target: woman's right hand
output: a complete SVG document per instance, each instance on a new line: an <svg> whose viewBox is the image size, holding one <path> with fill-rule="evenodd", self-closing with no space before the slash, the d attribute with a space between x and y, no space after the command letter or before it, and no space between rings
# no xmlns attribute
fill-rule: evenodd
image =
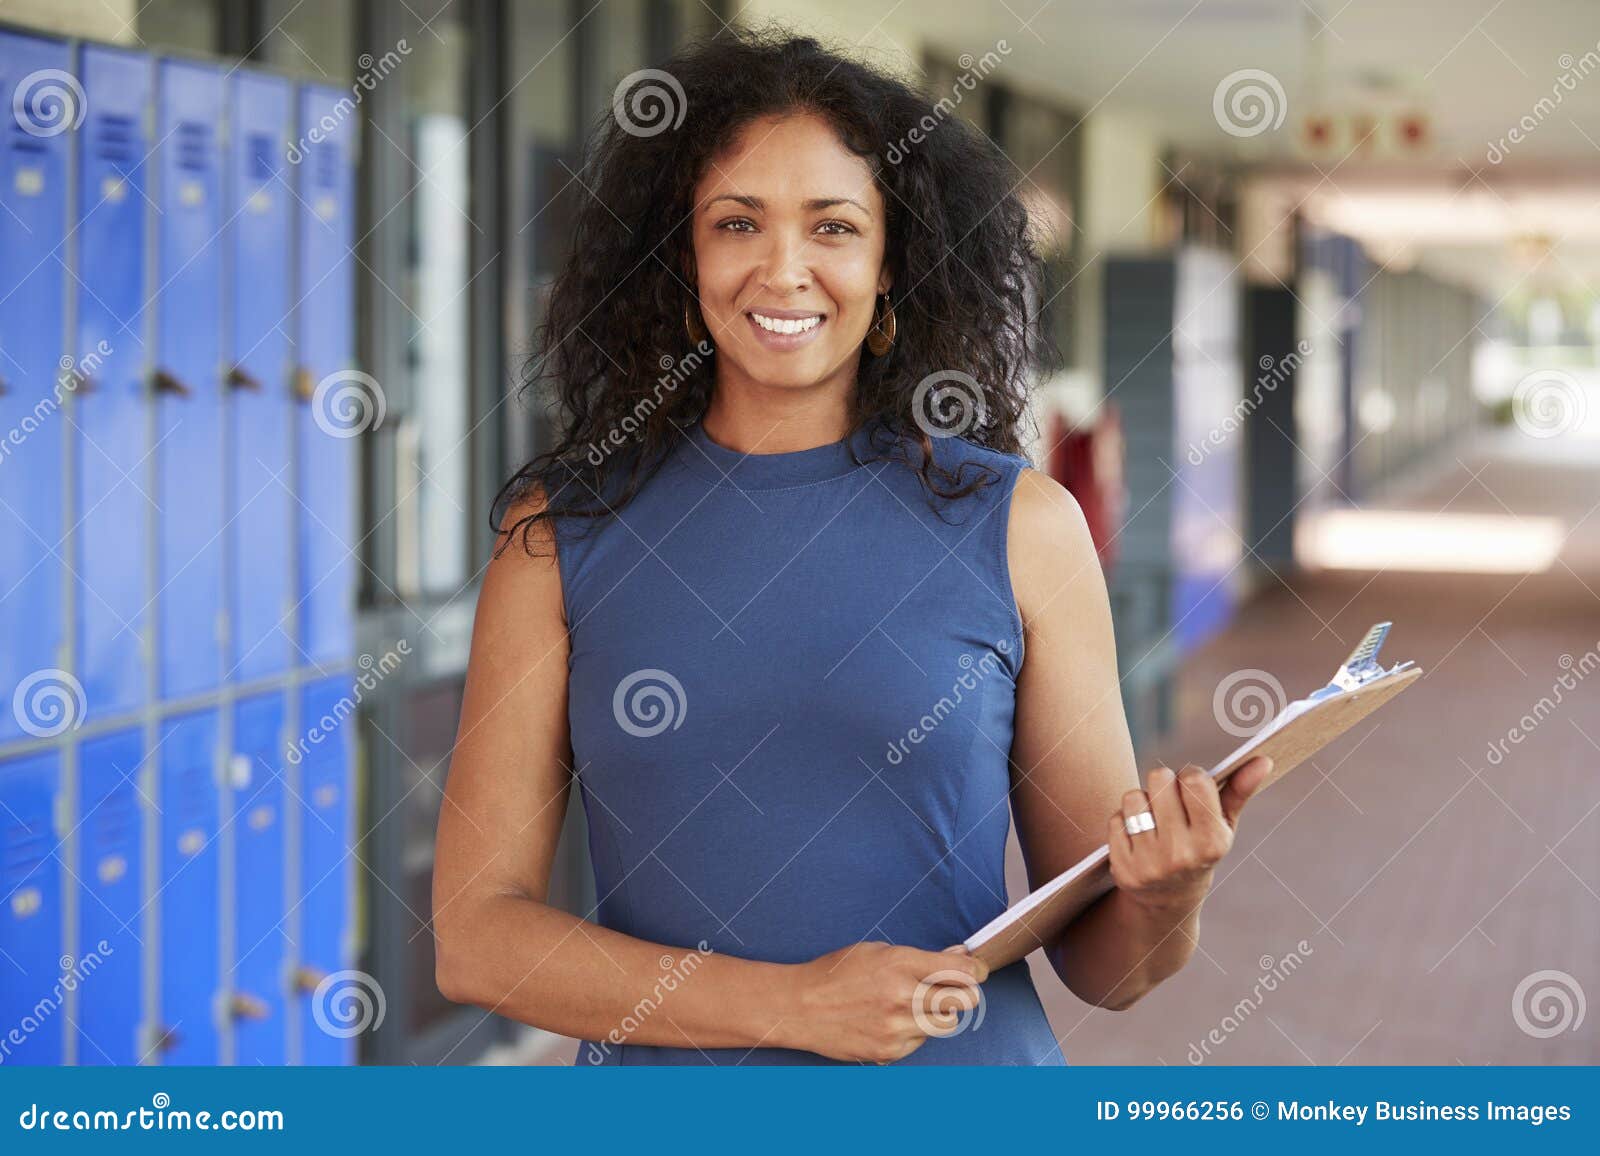
<svg viewBox="0 0 1600 1156"><path fill-rule="evenodd" d="M960 1030L980 1005L980 985L989 975L987 966L960 947L935 952L881 942L861 942L795 967L796 1046L838 1060L885 1063L911 1055L930 1036L950 1035Z"/></svg>

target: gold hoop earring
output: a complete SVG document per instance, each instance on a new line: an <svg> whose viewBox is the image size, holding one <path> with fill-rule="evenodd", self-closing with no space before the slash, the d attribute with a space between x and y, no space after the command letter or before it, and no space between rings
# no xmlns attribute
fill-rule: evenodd
<svg viewBox="0 0 1600 1156"><path fill-rule="evenodd" d="M893 346L897 335L897 321L892 307L886 294L880 295L881 309L875 311L874 322L866 337L866 345L872 354L880 357L886 355Z"/></svg>
<svg viewBox="0 0 1600 1156"><path fill-rule="evenodd" d="M686 301L684 305L684 325L691 344L697 346L709 340L709 333L702 321L695 316L692 302Z"/></svg>

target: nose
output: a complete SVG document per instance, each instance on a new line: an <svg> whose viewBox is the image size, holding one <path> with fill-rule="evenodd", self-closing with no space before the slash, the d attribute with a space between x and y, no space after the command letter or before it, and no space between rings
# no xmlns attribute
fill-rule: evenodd
<svg viewBox="0 0 1600 1156"><path fill-rule="evenodd" d="M809 267L806 263L806 250L809 238L779 230L774 236L761 276L763 287L775 294L786 295L801 291L809 285L811 278Z"/></svg>

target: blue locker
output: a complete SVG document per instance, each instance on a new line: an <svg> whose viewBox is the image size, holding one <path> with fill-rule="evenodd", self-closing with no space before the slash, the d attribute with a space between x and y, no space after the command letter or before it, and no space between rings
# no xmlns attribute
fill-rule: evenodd
<svg viewBox="0 0 1600 1156"><path fill-rule="evenodd" d="M62 498L63 392L58 386L65 339L63 246L66 228L69 130L83 112L81 93L70 73L70 51L60 42L0 31L0 270L0 640L0 695L8 704L16 687L32 673L63 666L63 568L59 551L66 530ZM0 710L0 742L21 736L24 729L13 710Z"/></svg>
<svg viewBox="0 0 1600 1156"><path fill-rule="evenodd" d="M78 1065L131 1065L139 1063L144 941L142 845L143 815L138 780L142 767L142 735L136 728L87 741L81 746L75 875L78 888L78 959L85 978L78 988L78 1013L75 1031Z"/></svg>
<svg viewBox="0 0 1600 1156"><path fill-rule="evenodd" d="M229 1006L234 1028L234 1064L283 1065L286 1061L284 967L289 948L285 901L284 770L284 695L280 691L242 700L234 707L234 752L228 767L229 809L235 860L234 883L235 928Z"/></svg>
<svg viewBox="0 0 1600 1156"><path fill-rule="evenodd" d="M224 484L220 358L221 198L219 127L223 88L220 71L212 67L170 60L158 64L159 211L156 242L158 274L151 304L157 315L153 384L157 393L158 526L158 614L161 695L173 697L204 692L218 685L222 671L221 627L223 606L222 537L224 526Z"/></svg>
<svg viewBox="0 0 1600 1156"><path fill-rule="evenodd" d="M229 607L232 628L228 678L246 681L280 673L291 665L290 535L295 520L292 505L290 359L289 337L292 186L286 173L286 140L291 114L291 86L283 79L242 72L230 77L230 116L227 196L229 315L226 363L230 388L228 538L230 544Z"/></svg>
<svg viewBox="0 0 1600 1156"><path fill-rule="evenodd" d="M217 846L219 800L216 773L218 738L216 711L208 710L166 719L162 724L159 806L160 826L157 888L160 925L160 1008L151 1060L174 1065L210 1065L218 1062L218 1038L214 1009L220 974L218 943L219 856Z"/></svg>
<svg viewBox="0 0 1600 1156"><path fill-rule="evenodd" d="M339 1027L339 1018L330 1015L330 997L337 989L318 998L314 989L322 979L350 967L346 939L349 933L354 865L352 856L350 755L354 714L330 725L343 714L339 703L349 695L349 683L333 678L309 685L302 690L301 730L309 734L314 727L325 736L320 743L306 744L300 768L296 805L299 812L300 844L299 874L301 893L298 897L300 961L295 974L295 987L300 1003L301 1064L310 1065L345 1065L355 1062L355 1040L327 1030L327 1025Z"/></svg>
<svg viewBox="0 0 1600 1156"><path fill-rule="evenodd" d="M59 786L59 755L51 751L0 764L0 892L5 906L0 911L0 966L5 969L0 988L0 1067L17 1064L58 1065L63 1062L63 1042L68 1021L62 979L62 893L60 865L54 854L58 841L55 825L55 803ZM13 1028L22 1036L20 1044L10 1036Z"/></svg>
<svg viewBox="0 0 1600 1156"><path fill-rule="evenodd" d="M298 425L299 569L297 597L300 601L301 646L308 660L325 665L350 657L354 652L355 543L355 439L349 429L330 420L330 401L350 385L328 377L350 369L354 354L352 259L353 192L352 151L357 120L339 115L335 107L348 97L335 89L308 86L301 91L299 123L308 142L299 166L297 331L299 370L296 390L303 404ZM309 127L327 123L337 126L322 139L309 142ZM320 398L315 387L329 381Z"/></svg>
<svg viewBox="0 0 1600 1156"><path fill-rule="evenodd" d="M90 112L79 134L75 355L85 387L76 393L76 466L78 478L75 542L77 662L91 717L133 711L145 702L148 585L145 560L151 512L146 475L147 435L143 317L147 199L145 158L150 148L145 117L150 95L150 63L148 57L91 45L83 49L81 74Z"/></svg>

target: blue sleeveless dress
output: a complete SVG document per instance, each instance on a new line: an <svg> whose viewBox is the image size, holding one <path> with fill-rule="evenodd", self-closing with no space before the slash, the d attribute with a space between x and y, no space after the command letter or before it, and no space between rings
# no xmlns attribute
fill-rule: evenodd
<svg viewBox="0 0 1600 1156"><path fill-rule="evenodd" d="M772 962L799 963L866 939L939 950L959 942L1005 908L1004 851L1009 827L1008 764L1023 637L1005 559L1009 502L1023 460L955 438L934 439L936 461L993 482L935 512L913 470L901 461L872 460L872 428L832 444L795 452L747 456L712 442L698 422L620 515L578 532L579 519L556 519L557 549L570 637L569 723L603 926L664 944ZM1023 962L992 973L962 1032L928 1041L903 1062L913 1064L1060 1064L1064 1061ZM822 1056L795 1050L669 1048L629 1044L626 1022L610 1038L581 1044L578 1064L828 1063ZM671 1012L672 989L695 978L674 968L644 992L631 1021Z"/></svg>

